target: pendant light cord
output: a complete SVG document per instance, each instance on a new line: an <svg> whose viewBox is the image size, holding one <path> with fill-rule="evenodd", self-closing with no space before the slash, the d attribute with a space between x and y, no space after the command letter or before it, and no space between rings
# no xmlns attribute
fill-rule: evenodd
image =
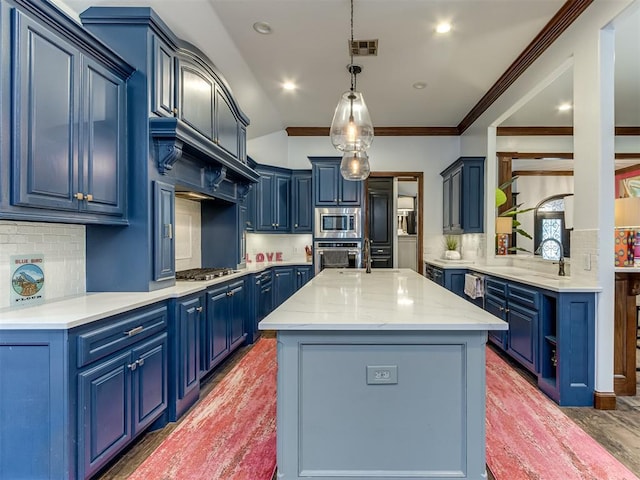
<svg viewBox="0 0 640 480"><path fill-rule="evenodd" d="M353 63L353 52L354 30L354 8L353 4L354 4L353 0L350 0L350 36L351 34L349 47L350 55L350 63L351 85L351 91L353 92L356 88L356 76L354 72Z"/></svg>

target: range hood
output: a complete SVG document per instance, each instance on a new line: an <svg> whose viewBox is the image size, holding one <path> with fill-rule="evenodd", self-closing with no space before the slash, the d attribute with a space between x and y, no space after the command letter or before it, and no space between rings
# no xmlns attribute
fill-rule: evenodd
<svg viewBox="0 0 640 480"><path fill-rule="evenodd" d="M260 176L255 170L240 161L228 152L197 132L180 119L176 118L159 117L149 119L149 132L155 148L155 155L158 171L165 176L184 155L196 159L214 173L213 184L227 179L245 183L257 183Z"/></svg>

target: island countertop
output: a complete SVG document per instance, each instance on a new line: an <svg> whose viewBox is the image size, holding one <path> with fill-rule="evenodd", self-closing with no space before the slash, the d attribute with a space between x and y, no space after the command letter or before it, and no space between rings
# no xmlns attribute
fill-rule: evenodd
<svg viewBox="0 0 640 480"><path fill-rule="evenodd" d="M466 331L473 330L507 330L507 323L409 269L376 269L368 275L364 270L344 269L325 269L311 281L259 323L260 330L379 330L383 331L400 330Z"/></svg>

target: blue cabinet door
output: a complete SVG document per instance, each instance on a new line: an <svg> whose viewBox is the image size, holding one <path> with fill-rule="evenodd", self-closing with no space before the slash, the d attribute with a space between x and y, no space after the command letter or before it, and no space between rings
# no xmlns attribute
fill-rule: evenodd
<svg viewBox="0 0 640 480"><path fill-rule="evenodd" d="M539 315L538 311L529 309L510 302L508 306L507 320L509 324L508 339L508 343L507 348L509 353L532 372L536 373L536 367L538 343L538 331Z"/></svg>
<svg viewBox="0 0 640 480"><path fill-rule="evenodd" d="M80 208L93 213L123 216L125 212L126 144L126 125L125 82L93 60L85 59L83 67L84 102L83 126L81 130L83 146L82 176L81 189L84 198L80 203Z"/></svg>
<svg viewBox="0 0 640 480"><path fill-rule="evenodd" d="M274 304L273 273L270 271L262 275L260 287L258 310L258 322L260 321L273 311Z"/></svg>
<svg viewBox="0 0 640 480"><path fill-rule="evenodd" d="M197 297L179 302L176 331L178 337L177 342L176 363L177 385L178 389L177 396L178 401L191 396L190 394L195 390L199 390L200 382L200 328L202 323L203 309L202 301L201 297Z"/></svg>
<svg viewBox="0 0 640 480"><path fill-rule="evenodd" d="M362 181L349 181L344 179L340 172L340 159L324 158L319 161L312 160L313 166L312 171L314 190L314 204L317 206L357 206L361 205L362 199Z"/></svg>
<svg viewBox="0 0 640 480"><path fill-rule="evenodd" d="M302 287L312 279L313 275L313 266L295 266L296 284L296 291Z"/></svg>
<svg viewBox="0 0 640 480"><path fill-rule="evenodd" d="M362 188L362 181L355 181L345 180L341 175L338 168L339 181L340 189L339 187L340 196L339 194L338 204L348 206L358 206L361 204Z"/></svg>
<svg viewBox="0 0 640 480"><path fill-rule="evenodd" d="M256 217L258 231L273 231L275 227L275 220L274 216L275 208L275 173L259 169L260 177L258 187Z"/></svg>
<svg viewBox="0 0 640 480"><path fill-rule="evenodd" d="M153 78L151 82L151 87L152 91L151 98L151 112L161 116L173 117L176 111L175 100L175 54L159 37L153 36L153 47L154 51L153 60Z"/></svg>
<svg viewBox="0 0 640 480"><path fill-rule="evenodd" d="M461 223L462 215L461 209L462 181L462 168L455 170L451 175L451 187L450 210L449 227L452 232L460 231L462 227Z"/></svg>
<svg viewBox="0 0 640 480"><path fill-rule="evenodd" d="M204 370L208 372L224 358L230 351L228 324L229 312L229 304L228 287L225 285L208 290L206 294L206 313L207 317L206 326L206 334L204 339L205 349L205 366Z"/></svg>
<svg viewBox="0 0 640 480"><path fill-rule="evenodd" d="M340 175L339 164L335 163L319 163L313 165L313 174L315 182L315 206L335 206L338 202L338 176Z"/></svg>
<svg viewBox="0 0 640 480"><path fill-rule="evenodd" d="M273 216L275 223L275 231L287 232L290 231L290 220L291 210L290 205L291 179L290 175L275 173L275 193L274 206L275 210Z"/></svg>
<svg viewBox="0 0 640 480"><path fill-rule="evenodd" d="M294 276L294 267L279 267L274 269L274 279L275 301L274 309L276 308L289 298L295 292L296 284Z"/></svg>
<svg viewBox="0 0 640 480"><path fill-rule="evenodd" d="M78 478L87 478L98 470L131 440L133 435L131 410L132 406L131 378L132 370L138 366L132 362L130 349L125 352L103 362L78 375L78 450L80 457L78 464Z"/></svg>
<svg viewBox="0 0 640 480"><path fill-rule="evenodd" d="M163 413L166 409L168 404L168 389L167 385L168 379L168 354L167 333L164 333L132 349L132 360L137 366L132 375L133 389L132 393L133 403L133 430L134 434L141 432Z"/></svg>
<svg viewBox="0 0 640 480"><path fill-rule="evenodd" d="M292 177L292 222L291 229L293 233L311 233L312 229L313 216L312 201L312 179L310 171L303 173L294 173Z"/></svg>
<svg viewBox="0 0 640 480"><path fill-rule="evenodd" d="M239 134L238 122L234 114L230 104L220 87L216 87L215 108L216 121L215 126L216 136L214 142L219 146L235 157L239 157L239 144L238 140Z"/></svg>
<svg viewBox="0 0 640 480"><path fill-rule="evenodd" d="M11 203L15 205L77 211L79 203L75 195L80 192L78 154L80 69L81 55L75 47L14 8L11 12L13 27L14 62L12 66L12 97L15 102L12 129L12 168L14 174Z"/></svg>
<svg viewBox="0 0 640 480"><path fill-rule="evenodd" d="M214 141L214 115L215 81L200 68L183 58L178 58L178 117L209 140Z"/></svg>
<svg viewBox="0 0 640 480"><path fill-rule="evenodd" d="M246 290L244 284L244 280L229 285L228 290L230 294L230 313L229 322L230 344L230 348L234 349L244 341L246 337L247 325L247 300Z"/></svg>
<svg viewBox="0 0 640 480"><path fill-rule="evenodd" d="M175 277L175 241L173 236L175 212L175 195L174 186L156 181L154 184L154 246L153 250L154 260L154 280L161 280Z"/></svg>

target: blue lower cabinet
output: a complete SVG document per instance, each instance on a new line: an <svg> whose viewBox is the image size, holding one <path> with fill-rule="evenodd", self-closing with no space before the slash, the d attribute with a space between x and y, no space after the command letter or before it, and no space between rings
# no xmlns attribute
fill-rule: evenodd
<svg viewBox="0 0 640 480"><path fill-rule="evenodd" d="M75 433L70 424L68 416L73 393L68 373L68 358L75 359L69 355L67 331L12 331L2 330L0 337L0 479L58 479L75 478L75 456L76 448Z"/></svg>
<svg viewBox="0 0 640 480"><path fill-rule="evenodd" d="M206 317L202 334L201 376L206 375L235 349L244 343L247 337L246 329L248 324L247 315L249 311L245 286L245 278L214 286L206 291Z"/></svg>
<svg viewBox="0 0 640 480"><path fill-rule="evenodd" d="M166 413L169 402L168 374L169 354L167 327L168 321L167 304L161 303L98 321L75 329L70 335L70 350L69 357L73 365L77 364L77 382L77 416L78 478L86 478L94 474L105 465L133 439Z"/></svg>
<svg viewBox="0 0 640 480"><path fill-rule="evenodd" d="M296 291L296 284L293 265L290 267L278 267L274 268L274 308L276 308L289 298Z"/></svg>
<svg viewBox="0 0 640 480"><path fill-rule="evenodd" d="M174 300L173 318L170 324L171 353L170 358L170 398L169 421L175 421L199 398L201 355L201 342L200 338L204 320L204 295L199 295Z"/></svg>
<svg viewBox="0 0 640 480"><path fill-rule="evenodd" d="M444 287L461 297L466 298L464 292L465 275L468 271L465 269L444 269Z"/></svg>
<svg viewBox="0 0 640 480"><path fill-rule="evenodd" d="M86 478L94 474L130 442L135 436L143 431L166 410L168 403L167 373L168 363L168 352L167 333L165 332L139 344L130 349L98 362L78 373L78 444L79 460L78 464L79 478Z"/></svg>

